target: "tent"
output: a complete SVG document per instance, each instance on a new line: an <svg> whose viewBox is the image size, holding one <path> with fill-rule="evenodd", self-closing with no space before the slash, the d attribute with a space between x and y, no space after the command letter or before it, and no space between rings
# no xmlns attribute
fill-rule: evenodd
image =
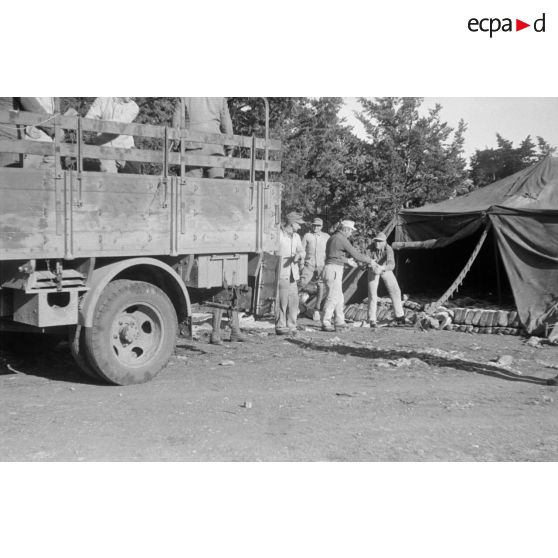
<svg viewBox="0 0 558 558"><path fill-rule="evenodd" d="M543 334L558 321L558 158L548 157L519 172L460 197L414 209L402 209L394 220L395 229L393 246L397 251L399 281L405 283L407 292L411 284L424 285L444 276L446 290L440 302L447 300L471 274L476 275L478 286L489 286L493 290L508 289L513 298L522 324L530 334ZM447 277L447 269L452 270L453 276Z"/></svg>

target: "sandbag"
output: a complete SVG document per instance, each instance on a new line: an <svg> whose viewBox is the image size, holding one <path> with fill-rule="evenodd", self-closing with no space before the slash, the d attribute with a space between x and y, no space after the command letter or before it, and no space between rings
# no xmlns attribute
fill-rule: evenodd
<svg viewBox="0 0 558 558"><path fill-rule="evenodd" d="M485 310L480 309L476 309L474 313L472 318L471 323L474 326L479 326L480 322L480 320L484 311Z"/></svg>
<svg viewBox="0 0 558 558"><path fill-rule="evenodd" d="M353 320L355 313L356 315L357 308L354 306L356 305L350 305L345 311L344 313L346 321L347 320Z"/></svg>
<svg viewBox="0 0 558 558"><path fill-rule="evenodd" d="M507 327L508 323L508 311L499 310L497 311L498 319L497 323L499 327L503 327L503 328Z"/></svg>
<svg viewBox="0 0 558 558"><path fill-rule="evenodd" d="M471 325L476 312L476 310L474 309L466 309L466 311L464 319L464 324L468 326Z"/></svg>
<svg viewBox="0 0 558 558"><path fill-rule="evenodd" d="M464 323L465 309L463 308L456 308L454 312L454 323L460 324L460 325Z"/></svg>
<svg viewBox="0 0 558 558"><path fill-rule="evenodd" d="M488 310L484 310L482 313L479 323L480 327L487 327L490 322L491 324L492 317L491 315L492 311Z"/></svg>

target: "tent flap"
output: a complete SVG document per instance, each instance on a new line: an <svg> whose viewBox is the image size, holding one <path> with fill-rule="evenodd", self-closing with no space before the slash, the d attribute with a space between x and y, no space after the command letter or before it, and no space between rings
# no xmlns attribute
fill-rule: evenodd
<svg viewBox="0 0 558 558"><path fill-rule="evenodd" d="M521 321L529 333L542 333L553 316L552 308L558 303L558 219L547 218L543 215L526 216L521 214L510 213L509 215L498 214L490 216L496 235L500 253L511 284L516 304Z"/></svg>
<svg viewBox="0 0 558 558"><path fill-rule="evenodd" d="M436 238L420 241L394 242L392 246L394 250L407 249L429 249L442 248L473 234L484 224L484 219L475 219L456 231L453 235L446 237Z"/></svg>
<svg viewBox="0 0 558 558"><path fill-rule="evenodd" d="M474 233L488 217L494 229L497 244L511 287L521 322L529 334L543 334L557 321L558 295L558 157L547 157L528 168L463 196L415 209L404 209L398 213L394 249L432 249L447 246Z"/></svg>

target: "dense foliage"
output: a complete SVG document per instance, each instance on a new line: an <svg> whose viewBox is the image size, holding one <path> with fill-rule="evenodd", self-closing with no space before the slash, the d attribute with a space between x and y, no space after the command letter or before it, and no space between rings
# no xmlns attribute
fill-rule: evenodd
<svg viewBox="0 0 558 558"><path fill-rule="evenodd" d="M556 148L551 147L542 137L537 136L537 146L533 143L531 136L527 136L517 149L513 147L513 142L505 139L497 133L497 148L477 150L471 159L471 177L475 187L481 187L512 174L555 152Z"/></svg>

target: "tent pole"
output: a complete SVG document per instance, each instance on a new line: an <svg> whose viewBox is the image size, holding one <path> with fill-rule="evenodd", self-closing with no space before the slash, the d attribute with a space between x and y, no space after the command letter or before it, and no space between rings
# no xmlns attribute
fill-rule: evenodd
<svg viewBox="0 0 558 558"><path fill-rule="evenodd" d="M493 239L494 258L496 269L497 292L498 300L498 305L501 306L502 302L501 279L500 273L499 254L497 244L497 240L494 231L492 235Z"/></svg>
<svg viewBox="0 0 558 558"><path fill-rule="evenodd" d="M388 237L390 236L392 232L396 229L398 217L396 213L395 215L382 232ZM394 275L399 283L399 275L398 277L399 269L399 253L398 250L395 254L395 271ZM395 241L395 236L394 239Z"/></svg>

